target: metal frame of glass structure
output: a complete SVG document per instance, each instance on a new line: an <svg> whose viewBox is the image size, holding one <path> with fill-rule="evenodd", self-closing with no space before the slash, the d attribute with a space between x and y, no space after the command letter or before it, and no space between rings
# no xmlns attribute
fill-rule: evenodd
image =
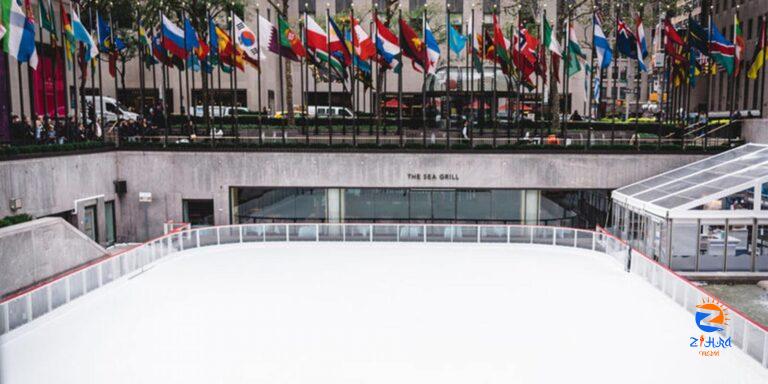
<svg viewBox="0 0 768 384"><path fill-rule="evenodd" d="M768 145L747 144L736 148L618 189L613 192L612 231L618 236L675 270L688 271L768 271Z"/></svg>

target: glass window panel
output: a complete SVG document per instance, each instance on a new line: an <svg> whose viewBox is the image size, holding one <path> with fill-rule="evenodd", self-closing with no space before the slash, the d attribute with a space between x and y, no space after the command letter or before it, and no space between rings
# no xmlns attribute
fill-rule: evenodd
<svg viewBox="0 0 768 384"><path fill-rule="evenodd" d="M523 219L522 214L523 192L522 190L491 190L492 217L496 220L501 220L514 223L520 223Z"/></svg>
<svg viewBox="0 0 768 384"><path fill-rule="evenodd" d="M350 188L344 190L344 211L345 219L350 220L366 220L374 217L374 208L372 198L372 190L362 189L354 189Z"/></svg>
<svg viewBox="0 0 768 384"><path fill-rule="evenodd" d="M432 191L428 190L412 190L409 192L410 208L410 216L411 220L430 220L432 217Z"/></svg>
<svg viewBox="0 0 768 384"><path fill-rule="evenodd" d="M719 199L717 199L697 207L693 209L700 210L749 210L753 209L754 195L754 188L750 188Z"/></svg>
<svg viewBox="0 0 768 384"><path fill-rule="evenodd" d="M726 245L725 236L725 227L724 223L705 223L701 225L700 232L699 263L699 270L704 271L719 271L723 270L726 247L731 248L735 246L734 242L730 238Z"/></svg>
<svg viewBox="0 0 768 384"><path fill-rule="evenodd" d="M726 256L726 271L752 271L752 225L739 225L729 225L728 232L728 244Z"/></svg>
<svg viewBox="0 0 768 384"><path fill-rule="evenodd" d="M460 190L456 192L456 197L457 207L456 216L458 220L491 220L491 194L489 190Z"/></svg>
<svg viewBox="0 0 768 384"><path fill-rule="evenodd" d="M436 190L432 192L432 200L433 218L439 220L455 220L456 216L456 191L452 190Z"/></svg>
<svg viewBox="0 0 768 384"><path fill-rule="evenodd" d="M659 190L655 189L644 193L637 196L636 197L641 200L644 201L650 202L669 195L669 193Z"/></svg>
<svg viewBox="0 0 768 384"><path fill-rule="evenodd" d="M671 196L655 202L658 205L664 208L669 208L667 209L673 208L686 203L692 200L692 199L676 195L675 196Z"/></svg>
<svg viewBox="0 0 768 384"><path fill-rule="evenodd" d="M408 199L408 189L376 189L377 194L377 198L375 201L375 207L373 219L378 220L382 219L403 220L407 220L409 216Z"/></svg>
<svg viewBox="0 0 768 384"><path fill-rule="evenodd" d="M757 271L768 271L768 221L761 221L757 227L756 240L756 256L755 265Z"/></svg>
<svg viewBox="0 0 768 384"><path fill-rule="evenodd" d="M698 226L694 223L673 223L672 230L672 249L671 268L675 270L681 270L690 271L695 270L697 249Z"/></svg>

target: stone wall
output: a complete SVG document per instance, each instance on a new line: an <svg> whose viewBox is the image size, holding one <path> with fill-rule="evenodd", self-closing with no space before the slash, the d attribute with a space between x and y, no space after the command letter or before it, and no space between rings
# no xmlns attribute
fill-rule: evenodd
<svg viewBox="0 0 768 384"><path fill-rule="evenodd" d="M108 252L61 218L44 218L0 229L0 297L36 283L45 279L103 256Z"/></svg>

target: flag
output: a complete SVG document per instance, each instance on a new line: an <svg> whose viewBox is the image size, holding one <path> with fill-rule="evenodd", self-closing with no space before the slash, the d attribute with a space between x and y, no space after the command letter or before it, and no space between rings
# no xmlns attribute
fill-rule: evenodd
<svg viewBox="0 0 768 384"><path fill-rule="evenodd" d="M461 34L453 25L448 28L449 38L449 46L452 51L459 55L466 45L467 41L467 36Z"/></svg>
<svg viewBox="0 0 768 384"><path fill-rule="evenodd" d="M734 41L735 45L734 66L734 75L738 76L740 72L741 63L745 52L745 42L741 25L741 24L736 13L734 16Z"/></svg>
<svg viewBox="0 0 768 384"><path fill-rule="evenodd" d="M101 16L97 11L97 35L99 42L99 47L100 51L105 52L120 51L127 48L123 41L119 37L115 37L115 45L112 44L112 33L111 29L109 25Z"/></svg>
<svg viewBox="0 0 768 384"><path fill-rule="evenodd" d="M598 63L601 69L610 66L612 59L612 51L603 31L599 14L597 12L593 14L593 26L594 34L593 39ZM618 24L620 29L622 24L624 23L619 20ZM619 42L621 41L621 32L619 35ZM619 43L619 50L621 51L621 43Z"/></svg>
<svg viewBox="0 0 768 384"><path fill-rule="evenodd" d="M364 62L376 54L376 49L371 37L367 33L360 25L357 19L353 18L351 20L353 24L352 33L352 41L354 48L355 54Z"/></svg>
<svg viewBox="0 0 768 384"><path fill-rule="evenodd" d="M689 35L688 44L694 47L703 54L708 55L708 35L706 29L704 28L697 22L692 18L689 17L688 21Z"/></svg>
<svg viewBox="0 0 768 384"><path fill-rule="evenodd" d="M11 4L12 0L2 0L0 3L1 7L0 22L2 22L3 29L5 32L3 38L3 51L7 53L9 52L9 37L8 32L10 29L10 14Z"/></svg>
<svg viewBox="0 0 768 384"><path fill-rule="evenodd" d="M210 52L208 57L208 61L213 65L217 65L219 62L218 46L219 48L218 36L216 32L217 27L212 17L209 16L208 21L208 45L210 48Z"/></svg>
<svg viewBox="0 0 768 384"><path fill-rule="evenodd" d="M678 47L683 45L684 43L682 39L675 28L671 23L669 19L665 19L663 23L664 30L666 38L665 44L664 48L666 53L674 56L680 54L676 51L678 51Z"/></svg>
<svg viewBox="0 0 768 384"><path fill-rule="evenodd" d="M559 82L559 62L562 55L562 50L560 46L556 37L554 29L550 25L546 19L543 20L544 38L544 46L551 52L551 56L553 71L556 82Z"/></svg>
<svg viewBox="0 0 768 384"><path fill-rule="evenodd" d="M35 43L35 27L33 17L27 3L27 11L29 11L29 15L25 15L24 11L15 0L11 0L10 17L10 26L8 34L9 46L9 54L19 62L26 62L35 70L38 63L38 58Z"/></svg>
<svg viewBox="0 0 768 384"><path fill-rule="evenodd" d="M586 57L581 50L575 31L572 25L569 22L568 28L569 34L567 47L568 51L569 59L567 70L568 77L570 77L581 70L581 65L580 61Z"/></svg>
<svg viewBox="0 0 768 384"><path fill-rule="evenodd" d="M60 2L60 11L62 26L63 43L65 54L65 60L67 65L67 69L71 69L71 66L74 59L76 41L75 40L74 33L69 13L66 12L63 5L63 2Z"/></svg>
<svg viewBox="0 0 768 384"><path fill-rule="evenodd" d="M177 56L175 56L163 47L160 34L153 36L152 45L153 43L152 51L155 58L160 62L167 66L177 67L178 69L183 70L185 66L184 60Z"/></svg>
<svg viewBox="0 0 768 384"><path fill-rule="evenodd" d="M185 36L185 31L176 25L164 15L162 15L161 30L162 37L161 40L164 49L175 56L186 59L188 53L186 49Z"/></svg>
<svg viewBox="0 0 768 384"><path fill-rule="evenodd" d="M157 63L157 60L155 60L152 48L152 39L150 35L143 26L143 23L140 19L139 23L138 34L138 41L140 45L140 49L143 49L144 60L144 64L148 67Z"/></svg>
<svg viewBox="0 0 768 384"><path fill-rule="evenodd" d="M424 39L427 50L427 54L428 62L427 72L433 74L436 72L438 62L440 58L441 52L438 44L431 30L427 21L425 19L425 34Z"/></svg>
<svg viewBox="0 0 768 384"><path fill-rule="evenodd" d="M278 16L278 23L279 45L281 48L280 53L289 60L298 61L298 58L306 56L306 52L298 36L292 31L288 22L280 16ZM286 54L286 50L290 50L291 54Z"/></svg>
<svg viewBox="0 0 768 384"><path fill-rule="evenodd" d="M410 58L414 69L420 72L428 68L427 50L424 43L418 37L415 31L401 18L399 19L400 35L400 46L404 56Z"/></svg>
<svg viewBox="0 0 768 384"><path fill-rule="evenodd" d="M617 24L617 48L620 53L626 57L632 59L637 59L637 43L636 39L634 35L627 27L623 20L618 19Z"/></svg>
<svg viewBox="0 0 768 384"><path fill-rule="evenodd" d="M232 39L227 32L216 25L215 30L217 37L218 49L219 60L220 64L225 64L228 66L234 66L243 71L245 70L244 63L244 52L233 44ZM222 70L224 70L224 66L222 66Z"/></svg>
<svg viewBox="0 0 768 384"><path fill-rule="evenodd" d="M493 16L493 41L495 57L501 68L503 73L509 75L511 71L511 63L508 51L509 51L510 45L503 35L503 33L495 13Z"/></svg>
<svg viewBox="0 0 768 384"><path fill-rule="evenodd" d="M734 74L735 47L733 43L727 40L719 31L713 21L709 21L712 29L709 47L710 55L714 60L725 68L728 75Z"/></svg>
<svg viewBox="0 0 768 384"><path fill-rule="evenodd" d="M750 67L747 73L747 77L751 79L757 79L758 73L763 66L765 62L766 48L766 24L764 19L758 36L757 45L753 57L751 61Z"/></svg>
<svg viewBox="0 0 768 384"><path fill-rule="evenodd" d="M329 47L330 54L336 57L347 66L352 64L352 57L347 45L343 34L332 18L328 18Z"/></svg>
<svg viewBox="0 0 768 384"><path fill-rule="evenodd" d="M50 2L47 0L38 0L41 27L49 32L53 42L57 39L56 35L57 33L55 23L52 19L53 15L53 11ZM48 4L46 9L46 1Z"/></svg>
<svg viewBox="0 0 768 384"><path fill-rule="evenodd" d="M186 52L192 52L196 49L200 47L198 35L196 31L188 18L184 18L184 46Z"/></svg>
<svg viewBox="0 0 768 384"><path fill-rule="evenodd" d="M636 18L636 29L637 51L637 56L639 69L643 72L647 72L647 68L644 62L644 60L648 55L647 45L645 35L644 28L642 23L642 19L639 14Z"/></svg>
<svg viewBox="0 0 768 384"><path fill-rule="evenodd" d="M0 24L0 39L1 39L5 36L6 30L4 25Z"/></svg>
<svg viewBox="0 0 768 384"><path fill-rule="evenodd" d="M71 16L71 22L74 40L82 42L85 45L86 49L84 61L87 62L99 55L99 51L98 46L90 34L82 23L77 13L72 9Z"/></svg>
<svg viewBox="0 0 768 384"><path fill-rule="evenodd" d="M330 66L335 73L337 78L342 79L346 78L346 71L343 64L339 60L338 58L329 54L328 43L328 37L326 33L318 23L310 16L306 15L307 22L306 31L306 48L311 57L324 63L328 63L330 59ZM318 65L315 65L320 69L325 69Z"/></svg>
<svg viewBox="0 0 768 384"><path fill-rule="evenodd" d="M244 60L254 66L258 66L260 61L259 52L259 46L256 35L245 23L240 17L234 14L234 29L236 45L245 52Z"/></svg>
<svg viewBox="0 0 768 384"><path fill-rule="evenodd" d="M374 15L374 25L376 36L376 47L378 56L387 66L390 69L397 73L401 70L402 62L401 50L398 44L398 40L395 34L386 26L380 21L377 15Z"/></svg>

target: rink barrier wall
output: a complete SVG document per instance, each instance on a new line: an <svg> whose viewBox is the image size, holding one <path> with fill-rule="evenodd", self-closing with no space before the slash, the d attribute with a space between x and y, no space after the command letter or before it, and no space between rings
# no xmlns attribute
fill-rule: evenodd
<svg viewBox="0 0 768 384"><path fill-rule="evenodd" d="M167 223L165 235L77 269L3 299L0 303L0 335L6 334L50 313L69 302L120 279L125 279L143 272L172 253L201 247L240 243L263 242L381 242L535 244L570 247L596 251L608 255L624 269L648 282L690 313L695 312L696 305L706 298L721 301L674 272L645 255L631 248L628 244L599 227L594 231L574 228L526 225L367 224L250 224L195 228ZM730 322L724 335L732 337L733 343L764 367L768 369L768 329L736 310L729 307Z"/></svg>

